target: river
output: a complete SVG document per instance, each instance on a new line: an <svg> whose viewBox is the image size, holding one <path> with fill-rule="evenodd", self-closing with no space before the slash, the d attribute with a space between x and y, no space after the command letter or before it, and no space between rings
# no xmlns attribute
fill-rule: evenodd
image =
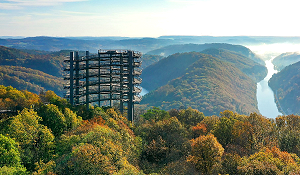
<svg viewBox="0 0 300 175"><path fill-rule="evenodd" d="M277 70L274 69L274 65L272 63L273 57L272 59L265 61L268 72L267 76L261 81L258 83L257 84L257 94L258 108L261 114L266 117L269 118L275 118L279 115L281 115L283 114L279 112L274 99L274 94L272 90L268 85L268 82L274 73L277 73Z"/></svg>
<svg viewBox="0 0 300 175"><path fill-rule="evenodd" d="M145 94L149 93L149 91L142 87L142 90L140 94L142 96L147 95Z"/></svg>

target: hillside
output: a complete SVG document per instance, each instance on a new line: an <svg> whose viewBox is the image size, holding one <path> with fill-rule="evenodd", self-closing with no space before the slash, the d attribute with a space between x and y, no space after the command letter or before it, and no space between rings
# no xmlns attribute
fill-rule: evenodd
<svg viewBox="0 0 300 175"><path fill-rule="evenodd" d="M140 60L142 61L142 63L141 68L143 69L156 62L157 62L163 58L163 56L155 55L151 55L145 54L143 55L142 56Z"/></svg>
<svg viewBox="0 0 300 175"><path fill-rule="evenodd" d="M189 53L178 53L167 57L154 64L151 65L143 70L141 77L143 80L141 86L150 91L160 87L167 84L170 80L174 79L183 75L183 74L190 65L202 57L204 57L207 55L196 52L191 52ZM225 61L234 65L251 78L257 82L261 80L265 77L267 73L267 69L263 66L244 56L235 52L231 52L227 50L210 48L201 52L208 54L218 58L223 61Z"/></svg>
<svg viewBox="0 0 300 175"><path fill-rule="evenodd" d="M147 104L151 106L158 106L165 110L169 110L173 108L177 109L183 107L191 107L200 111L207 115L216 115L225 110L229 110L243 114L249 114L253 112L258 112L256 97L256 83L234 66L211 56L198 53L185 53L182 55L189 55L194 57L195 62L188 67L183 75L178 78L172 80L165 85L151 92L143 97L142 104ZM180 56L182 54L175 54L176 56ZM164 70L168 72L168 68Z"/></svg>
<svg viewBox="0 0 300 175"><path fill-rule="evenodd" d="M271 79L269 81L269 85L272 89L275 94L275 97L278 108L281 112L288 115L289 114L300 114L300 107L299 109L300 103L300 62L298 62L293 64L286 67L278 73L273 75Z"/></svg>
<svg viewBox="0 0 300 175"><path fill-rule="evenodd" d="M27 90L38 94L43 91L50 90L54 91L56 93L61 96L63 95L63 79L45 73L41 71L35 70L28 68L16 66L0 66L0 84L6 86L12 86L18 89L23 90Z"/></svg>
<svg viewBox="0 0 300 175"><path fill-rule="evenodd" d="M236 67L240 69L241 71L247 75L253 80L256 82L258 82L262 80L266 77L267 73L267 68L264 66L256 62L241 54L234 52L228 50L211 48L212 49L207 49L201 52L202 53L210 55L219 59L222 61L227 61L225 62L231 63Z"/></svg>
<svg viewBox="0 0 300 175"><path fill-rule="evenodd" d="M286 52L288 53L284 53L280 55L275 58L274 59L272 62L274 65L276 70L280 71L287 66L297 62L300 61L300 53L296 52Z"/></svg>
<svg viewBox="0 0 300 175"><path fill-rule="evenodd" d="M50 52L34 50L22 50L0 46L0 84L7 86L11 85L19 89L26 90L36 93L40 93L42 91L51 90L61 96L63 95L63 86L64 82L62 78L63 70L63 61L66 56L69 55L69 51L64 50L57 52Z"/></svg>
<svg viewBox="0 0 300 175"><path fill-rule="evenodd" d="M60 77L62 76L63 68L63 61L66 56L68 56L70 51L66 50L64 50L57 52L48 52L29 50L22 50L0 46L0 65L19 66L39 70L51 75Z"/></svg>
<svg viewBox="0 0 300 175"><path fill-rule="evenodd" d="M258 63L262 65L265 65L264 61L262 60L249 49L241 45L235 45L223 43L210 43L208 44L192 44L174 45L166 46L159 49L154 50L147 53L147 54L158 55L166 56L171 55L175 53L191 52L195 51L196 52L200 52L206 49L212 48L229 50L243 55L244 56L249 58Z"/></svg>
<svg viewBox="0 0 300 175"><path fill-rule="evenodd" d="M203 55L199 53L194 52L192 53L184 53L180 54L178 53L162 59L160 61L153 64L144 69L142 74L141 77L143 80L141 86L150 91L155 89L166 84L169 81L182 75L189 66L203 56Z"/></svg>

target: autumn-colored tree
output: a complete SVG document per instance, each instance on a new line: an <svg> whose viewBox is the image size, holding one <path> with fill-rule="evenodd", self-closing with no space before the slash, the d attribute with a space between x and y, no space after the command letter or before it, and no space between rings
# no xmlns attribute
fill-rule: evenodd
<svg viewBox="0 0 300 175"><path fill-rule="evenodd" d="M206 135L207 131L206 125L202 123L198 123L197 126L192 127L193 138L196 138L202 135Z"/></svg>
<svg viewBox="0 0 300 175"><path fill-rule="evenodd" d="M60 97L54 93L55 92L48 90L50 91L43 92L45 93L40 93L39 95L42 102L46 104L51 103L49 104L53 104L56 105L62 112L64 109L65 108L71 108L71 104L65 99Z"/></svg>
<svg viewBox="0 0 300 175"><path fill-rule="evenodd" d="M64 151L60 149L59 153L60 157L57 161L56 173L61 174L102 174L111 174L127 168L128 169L133 168L132 164L128 159L132 153L136 150L137 144L135 143L135 139L132 138L130 143L123 142L122 135L106 126L102 126L98 125L91 130L87 133L83 133L79 135L63 135L59 143L58 142L58 147L64 147Z"/></svg>
<svg viewBox="0 0 300 175"><path fill-rule="evenodd" d="M20 91L10 86L6 87L2 85L0 85L0 106L2 110L10 110L14 111L17 110L21 110L25 108L32 108L39 103L39 96L26 90L24 90Z"/></svg>
<svg viewBox="0 0 300 175"><path fill-rule="evenodd" d="M143 124L138 126L136 130L136 134L142 137L146 144L142 154L142 160L141 165L145 172L146 173L151 173L158 172L162 165L166 164L170 162L178 160L184 156L186 156L189 149L187 135L187 130L175 116L170 118L166 118L162 120L156 122L152 121L147 121ZM155 165L156 167L155 171L147 171L154 167Z"/></svg>
<svg viewBox="0 0 300 175"><path fill-rule="evenodd" d="M211 171L214 165L221 161L221 158L224 152L224 148L222 146L212 134L208 134L207 136L201 136L195 139L191 140L191 145L192 147L191 154L187 159L187 161L192 163L195 167L198 170L204 174L209 174Z"/></svg>
<svg viewBox="0 0 300 175"><path fill-rule="evenodd" d="M59 174L109 174L122 172L139 174L139 171L132 165L137 165L138 157L141 151L141 142L139 138L134 135L134 134L127 124L126 118L120 116L112 109L107 109L105 119L99 116L89 120L83 121L81 125L70 130L63 134L57 144L57 149L56 151L60 157L56 160L56 165L55 172Z"/></svg>
<svg viewBox="0 0 300 175"><path fill-rule="evenodd" d="M101 149L101 148L95 146L90 144L84 144L84 145L76 147L74 147L72 152L70 156L72 157L66 162L66 168L60 171L60 174L72 174L76 175L89 174L112 174L118 170L112 163L108 155L103 155Z"/></svg>
<svg viewBox="0 0 300 175"><path fill-rule="evenodd" d="M159 135L158 139L154 140L151 141L146 147L144 154L145 158L150 162L157 163L161 163L166 157L169 151L170 151L168 147L166 147L166 141L164 141Z"/></svg>
<svg viewBox="0 0 300 175"><path fill-rule="evenodd" d="M272 120L265 117L261 115L254 113L252 113L244 120L250 123L248 123L249 126L252 125L252 129L253 133L251 137L252 141L252 146L251 150L254 152L259 150L263 148L264 147L270 147L277 146L278 142L276 135L276 129L275 122L272 121Z"/></svg>
<svg viewBox="0 0 300 175"><path fill-rule="evenodd" d="M247 121L236 121L233 127L233 132L234 140L233 144L236 145L240 146L240 153L243 149L245 153L239 156L243 156L251 151L254 146L253 147L254 142L253 138L254 132L254 127Z"/></svg>
<svg viewBox="0 0 300 175"><path fill-rule="evenodd" d="M204 124L206 128L208 133L213 131L216 125L218 125L218 124L220 121L220 117L216 116L206 116L200 123L200 124Z"/></svg>
<svg viewBox="0 0 300 175"><path fill-rule="evenodd" d="M234 153L233 154L231 153L225 153L222 157L222 162L221 162L223 170L225 174L235 175L238 174L238 170L237 168L241 160L241 158L238 154Z"/></svg>
<svg viewBox="0 0 300 175"><path fill-rule="evenodd" d="M288 174L292 173L299 172L299 162L296 162L295 159L299 160L299 156L288 154L290 153L280 151L277 147L273 147L272 149L264 148L258 152L248 157L243 157L242 160L239 165L238 170L239 174Z"/></svg>

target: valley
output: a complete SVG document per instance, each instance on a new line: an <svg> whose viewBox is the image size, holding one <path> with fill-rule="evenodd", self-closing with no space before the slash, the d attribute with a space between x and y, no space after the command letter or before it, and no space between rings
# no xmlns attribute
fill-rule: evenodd
<svg viewBox="0 0 300 175"><path fill-rule="evenodd" d="M125 48L127 42L147 51L141 59L143 63L141 103L135 105L134 122L127 120L126 113L121 113L116 102L113 107L92 105L87 108L81 105L73 106L63 97L65 92L63 88L64 60L69 54L70 50L56 50L58 51L18 49L5 46L0 46L0 125L0 149L9 152L9 155L0 154L0 159L4 162L0 168L0 173L13 174L133 174L143 175L182 174L252 174L252 169L262 174L272 171L272 174L300 174L300 131L299 127L300 83L300 63L295 52L288 53L262 52L258 46L255 50L241 44L225 43L216 43L180 44L162 37L166 39L156 44L157 39L125 39L103 42L114 43L123 43ZM37 48L44 48L58 49L56 41L60 41L63 46L69 40L49 38L44 41L52 40L51 44L35 46ZM35 38L29 38L21 46L41 44L42 38L35 42ZM86 47L70 45L63 48L80 48L79 55L85 54L83 48L87 48L89 41L85 41ZM192 39L174 37L181 42ZM15 45L18 41L9 41ZM16 161L9 161L12 156ZM202 156L211 153L208 157ZM112 47L118 47L112 43ZM276 68L281 67L280 71Z"/></svg>
<svg viewBox="0 0 300 175"><path fill-rule="evenodd" d="M148 38L79 38L63 38L41 37L10 39L2 39L1 44L17 48L26 48L20 50L1 46L0 53L1 58L0 61L1 65L12 66L16 67L3 67L1 70L3 75L1 79L3 85L12 85L20 89L26 89L36 93L48 90L52 90L56 93L62 96L64 92L62 88L63 61L64 57L68 56L70 50L59 50L59 48L64 49L92 49L91 45L102 47L117 47L122 45L121 48L130 47L144 51L142 59L143 63L142 65L143 71L142 75L143 81L141 86L147 91L143 93L144 99L141 104L149 106L158 106L166 110L173 108L187 107L191 106L203 112L207 115L216 115L223 110L228 109L236 112L243 113L245 106L251 106L246 114L253 112L257 112L272 118L276 117L278 114L273 102L274 98L267 84L267 69L263 66L270 55L279 57L273 60L275 66L281 64L285 66L295 62L299 59L294 52L286 53L282 53L274 52L271 47L284 38L268 37L216 37L212 38L206 37L191 37L169 36L170 37ZM196 62L201 58L207 57L204 55L209 55L221 61L221 67L212 67L213 72L203 74L208 79L202 79L198 77L192 76L197 71ZM225 80L229 75L224 72L225 69L231 70L232 65L237 68L244 74L251 79L244 82L236 84L234 89L227 85L236 83ZM239 79L240 73L235 72L229 76L237 77L231 80L239 82L248 78ZM230 41L233 44L219 43L200 43L209 41L220 42L226 42ZM217 80L212 78L213 73L223 75ZM264 42L268 43L267 40L272 41L267 45L259 46L260 43ZM155 97L150 94L159 94L160 100ZM235 43L242 43L242 38L246 47ZM282 57L284 57L280 64L277 60ZM268 53L264 53L264 49L268 47ZM28 50L29 48L41 49L43 50ZM251 91L251 95L247 93L247 87ZM223 102L225 106L220 106L219 102ZM200 65L206 67L212 64L208 62L208 65ZM291 42L297 43L294 37ZM275 114L270 115L265 110ZM268 106L273 103L272 109ZM223 96L221 90L226 92ZM86 47L79 45L84 43ZM38 78L37 74L44 79ZM8 69L15 70L9 72ZM197 81L202 84L196 84ZM221 91L215 91L217 88ZM192 41L195 43L187 43ZM224 68L220 73L217 73ZM239 94L239 91L244 93ZM232 96L232 91L235 97ZM201 96L195 94L201 94Z"/></svg>

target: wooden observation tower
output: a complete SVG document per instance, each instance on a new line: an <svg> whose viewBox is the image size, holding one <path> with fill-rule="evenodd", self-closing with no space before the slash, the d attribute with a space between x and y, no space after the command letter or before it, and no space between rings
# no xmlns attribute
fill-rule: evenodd
<svg viewBox="0 0 300 175"><path fill-rule="evenodd" d="M134 111L134 103L137 103L141 101L141 96L138 96L142 89L139 86L142 80L139 76L141 75L141 69L138 68L142 65L140 59L142 53L129 50L99 50L97 54L91 56L87 50L84 56L79 56L78 52L70 52L70 57L64 61L69 64L65 67L66 74L64 79L69 81L64 88L68 90L65 96L69 100L72 105L86 105L87 109L89 109L89 103L98 103L99 107L104 105L102 103L112 106L114 101L118 101L120 105L120 110L123 114L123 110L127 107L128 120L133 121Z"/></svg>

